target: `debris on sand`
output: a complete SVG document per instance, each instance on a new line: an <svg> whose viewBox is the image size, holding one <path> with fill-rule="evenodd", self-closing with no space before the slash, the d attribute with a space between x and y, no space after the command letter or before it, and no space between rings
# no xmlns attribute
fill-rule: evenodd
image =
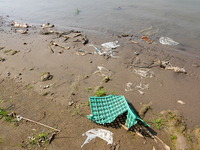
<svg viewBox="0 0 200 150"><path fill-rule="evenodd" d="M184 105L186 103L180 100L178 100L177 103Z"/></svg>
<svg viewBox="0 0 200 150"><path fill-rule="evenodd" d="M28 28L30 26L26 23L21 23L13 22L10 24L17 28Z"/></svg>
<svg viewBox="0 0 200 150"><path fill-rule="evenodd" d="M142 36L141 40L142 39L144 40L149 44L151 44L153 41L146 36Z"/></svg>
<svg viewBox="0 0 200 150"><path fill-rule="evenodd" d="M45 81L50 80L53 78L53 75L50 74L50 72L44 72L41 76L41 81Z"/></svg>
<svg viewBox="0 0 200 150"><path fill-rule="evenodd" d="M20 51L9 49L11 50L5 50L4 53L8 55L14 55L18 53L19 51L20 53Z"/></svg>
<svg viewBox="0 0 200 150"><path fill-rule="evenodd" d="M140 76L144 78L151 78L155 75L154 74L150 69L140 68L142 69L134 69L134 72Z"/></svg>
<svg viewBox="0 0 200 150"><path fill-rule="evenodd" d="M44 28L53 28L55 26L49 23L45 23L47 24L42 24L41 27Z"/></svg>
<svg viewBox="0 0 200 150"><path fill-rule="evenodd" d="M148 126L150 126L139 117L134 109L130 106L128 102L124 96L108 95L109 96L99 97L90 97L90 107L92 114L87 116L90 120L100 124L112 123L117 117L127 112L127 117L126 122L124 126L129 129L130 128L138 123L139 120L143 125Z"/></svg>
<svg viewBox="0 0 200 150"><path fill-rule="evenodd" d="M27 34L28 33L28 29L17 29L16 32L23 34Z"/></svg>
<svg viewBox="0 0 200 150"><path fill-rule="evenodd" d="M124 90L127 92L134 90L132 88L134 87L134 83L130 82L129 82L125 85L128 87Z"/></svg>
<svg viewBox="0 0 200 150"><path fill-rule="evenodd" d="M159 40L160 43L164 45L174 45L174 46L179 44L180 43L176 42L172 39L168 37L161 37Z"/></svg>
<svg viewBox="0 0 200 150"><path fill-rule="evenodd" d="M98 70L93 73L94 74L100 73L101 76L106 77L111 77L111 76L113 73L109 70L106 68L102 66L97 66Z"/></svg>
<svg viewBox="0 0 200 150"><path fill-rule="evenodd" d="M0 57L0 62L4 62L6 59L2 57Z"/></svg>
<svg viewBox="0 0 200 150"><path fill-rule="evenodd" d="M115 42L109 42L101 44L101 45L103 48L103 53L102 51L101 56L102 54L106 56L109 56L113 58L117 58L120 56L116 56L117 51L112 50L115 49L120 46L118 43L118 41L113 41Z"/></svg>
<svg viewBox="0 0 200 150"><path fill-rule="evenodd" d="M168 61L161 61L160 63L160 67L165 69L168 70L173 70L174 72L181 73L185 73L186 74L187 73L185 69L184 68L176 67L172 66L170 62Z"/></svg>
<svg viewBox="0 0 200 150"><path fill-rule="evenodd" d="M113 133L107 130L103 129L96 128L98 129L93 129L89 130L83 134L81 135L83 136L87 136L87 138L83 144L82 143L81 148L86 144L90 142L91 140L96 138L97 137L98 137L106 141L107 141L108 144L113 144Z"/></svg>

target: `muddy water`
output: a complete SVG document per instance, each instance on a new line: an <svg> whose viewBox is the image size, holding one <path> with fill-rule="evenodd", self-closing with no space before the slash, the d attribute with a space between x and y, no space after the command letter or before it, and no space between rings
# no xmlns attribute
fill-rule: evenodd
<svg viewBox="0 0 200 150"><path fill-rule="evenodd" d="M0 15L9 15L11 19L19 20L35 24L40 24L49 22L61 27L74 27L112 33L128 33L136 35L142 29L153 26L156 31L160 31L152 37L155 41L161 36L167 36L179 42L182 46L180 49L188 52L195 51L200 54L199 44L200 38L200 0L122 0L85 0L87 1L80 0L27 0L0 0Z"/></svg>

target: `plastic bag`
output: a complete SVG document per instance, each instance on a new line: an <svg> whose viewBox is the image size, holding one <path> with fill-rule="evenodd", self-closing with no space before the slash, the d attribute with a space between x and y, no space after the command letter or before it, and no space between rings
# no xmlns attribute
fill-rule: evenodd
<svg viewBox="0 0 200 150"><path fill-rule="evenodd" d="M109 42L101 44L103 48L108 49L106 50L114 49L120 46L119 44L118 46L118 41L114 41L116 42Z"/></svg>
<svg viewBox="0 0 200 150"><path fill-rule="evenodd" d="M168 37L161 37L159 40L160 43L164 45L178 45L179 43L174 41L174 40Z"/></svg>
<svg viewBox="0 0 200 150"><path fill-rule="evenodd" d="M108 142L108 144L113 144L113 133L107 130L103 129L102 129L96 128L98 129L93 129L89 130L82 135L83 136L85 136L86 134L87 138L83 144L82 143L81 148L87 143L88 143L93 139L97 137L98 137Z"/></svg>

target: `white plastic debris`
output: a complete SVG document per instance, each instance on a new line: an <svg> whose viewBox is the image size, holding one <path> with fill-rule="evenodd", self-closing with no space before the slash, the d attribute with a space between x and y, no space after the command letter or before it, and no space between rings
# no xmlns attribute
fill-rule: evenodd
<svg viewBox="0 0 200 150"><path fill-rule="evenodd" d="M141 83L135 87L139 89L141 90L144 90L149 88L149 84L145 84Z"/></svg>
<svg viewBox="0 0 200 150"><path fill-rule="evenodd" d="M124 90L127 92L134 90L131 88L135 85L133 84L135 83L129 82L125 85L128 87Z"/></svg>
<svg viewBox="0 0 200 150"><path fill-rule="evenodd" d="M115 42L109 42L101 44L103 48L107 49L111 50L109 49L114 49L120 46L118 43L118 41L113 41Z"/></svg>
<svg viewBox="0 0 200 150"><path fill-rule="evenodd" d="M29 26L29 25L25 23L20 23L14 22L10 25L12 25L17 28L28 28Z"/></svg>
<svg viewBox="0 0 200 150"><path fill-rule="evenodd" d="M178 100L177 103L184 105L186 103L180 100Z"/></svg>
<svg viewBox="0 0 200 150"><path fill-rule="evenodd" d="M113 133L107 130L103 129L102 129L96 128L98 129L93 129L89 130L83 134L81 135L83 136L87 136L87 138L83 144L82 143L81 148L87 143L88 143L93 139L97 137L98 137L106 141L107 141L108 144L113 144Z"/></svg>
<svg viewBox="0 0 200 150"><path fill-rule="evenodd" d="M168 37L161 37L159 40L160 43L164 45L178 45L179 43L174 41L174 40Z"/></svg>
<svg viewBox="0 0 200 150"><path fill-rule="evenodd" d="M150 69L137 69L139 70L134 69L134 72L142 77L147 78L152 78L154 74Z"/></svg>
<svg viewBox="0 0 200 150"><path fill-rule="evenodd" d="M17 121L20 121L24 118L22 116L18 115L16 117Z"/></svg>
<svg viewBox="0 0 200 150"><path fill-rule="evenodd" d="M160 66L165 69L168 70L173 70L174 72L181 73L187 73L185 69L184 68L176 67L172 66L170 62L168 61L161 61L161 65Z"/></svg>
<svg viewBox="0 0 200 150"><path fill-rule="evenodd" d="M107 77L111 77L112 73L111 71L102 66L97 66L98 70L93 73L94 74L100 73L102 76Z"/></svg>

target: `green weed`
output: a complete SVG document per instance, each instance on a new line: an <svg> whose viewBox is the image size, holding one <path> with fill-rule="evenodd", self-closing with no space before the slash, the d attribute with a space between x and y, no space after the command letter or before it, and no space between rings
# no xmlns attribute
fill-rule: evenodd
<svg viewBox="0 0 200 150"><path fill-rule="evenodd" d="M99 88L94 94L94 96L101 97L108 95L107 94L107 90L106 92L103 88Z"/></svg>
<svg viewBox="0 0 200 150"><path fill-rule="evenodd" d="M9 112L5 110L5 109L0 107L0 119L3 119L4 117L5 121L10 122L16 122L16 119L14 119L15 117L11 114L9 114Z"/></svg>
<svg viewBox="0 0 200 150"><path fill-rule="evenodd" d="M171 140L176 140L177 138L177 136L176 135L172 135L170 136Z"/></svg>
<svg viewBox="0 0 200 150"><path fill-rule="evenodd" d="M157 118L152 121L148 121L151 123L155 125L156 129L160 130L163 125L165 125L165 121L166 122L164 119L160 118Z"/></svg>
<svg viewBox="0 0 200 150"><path fill-rule="evenodd" d="M73 112L73 115L82 115L80 109L78 105L76 106L75 107L75 108Z"/></svg>

